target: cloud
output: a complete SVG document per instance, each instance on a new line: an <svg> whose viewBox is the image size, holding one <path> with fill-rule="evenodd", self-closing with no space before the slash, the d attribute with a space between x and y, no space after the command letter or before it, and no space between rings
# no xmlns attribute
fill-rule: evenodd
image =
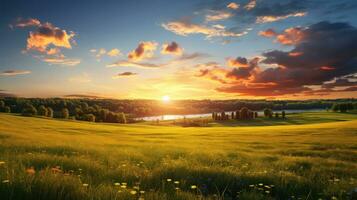
<svg viewBox="0 0 357 200"><path fill-rule="evenodd" d="M222 68L201 69L200 77L203 77L218 81L222 84L216 87L216 90L223 93L228 93L252 96L266 96L303 95L318 95L339 92L356 91L356 86L357 80L355 75L357 72L357 29L347 23L334 23L323 21L309 26L305 28L295 27L283 32L282 34L291 34L291 32L298 31L299 39L293 39L289 38L292 48L288 51L273 50L263 53L260 62L257 58L249 67L241 67L230 70ZM245 63L244 58L238 58L239 61ZM263 69L258 65L266 65ZM225 76L221 76L222 72ZM319 87L323 89L315 89Z"/></svg>
<svg viewBox="0 0 357 200"><path fill-rule="evenodd" d="M228 8L235 10L239 9L240 5L234 2L232 2L228 4L227 7Z"/></svg>
<svg viewBox="0 0 357 200"><path fill-rule="evenodd" d="M228 58L227 63L228 66L233 67L248 67L248 60L246 58L242 57L237 57L236 59Z"/></svg>
<svg viewBox="0 0 357 200"><path fill-rule="evenodd" d="M74 98L81 99L79 98L90 99L101 99L105 97L95 95L79 94L70 94L68 95L64 95L65 98Z"/></svg>
<svg viewBox="0 0 357 200"><path fill-rule="evenodd" d="M140 61L147 58L151 58L153 55L153 54L157 47L158 43L150 41L143 41L145 42L140 42L137 48L129 53L128 55L128 59L131 61Z"/></svg>
<svg viewBox="0 0 357 200"><path fill-rule="evenodd" d="M131 67L148 68L158 68L162 66L157 64L151 63L142 63L129 61L123 60L116 62L112 64L107 65L107 67Z"/></svg>
<svg viewBox="0 0 357 200"><path fill-rule="evenodd" d="M233 16L233 14L229 12L225 11L219 11L211 10L208 12L210 13L205 16L205 20L208 22L224 20L229 18Z"/></svg>
<svg viewBox="0 0 357 200"><path fill-rule="evenodd" d="M256 0L250 0L244 7L245 9L249 11L250 10L256 7Z"/></svg>
<svg viewBox="0 0 357 200"><path fill-rule="evenodd" d="M179 43L173 42L169 43L166 43L162 45L162 48L161 53L164 54L181 55L183 54L183 48L182 48L177 44Z"/></svg>
<svg viewBox="0 0 357 200"><path fill-rule="evenodd" d="M199 24L195 24L188 21L180 20L182 21L175 21L169 22L165 24L162 24L162 27L169 31L170 31L178 35L185 36L191 35L194 34L201 34L205 35L207 39L209 39L215 37L240 37L248 33L245 31L241 32L237 32L229 31L227 30L223 27L218 28L217 26L208 26Z"/></svg>
<svg viewBox="0 0 357 200"><path fill-rule="evenodd" d="M122 54L120 50L116 48L113 49L107 52L107 55L111 57L116 57Z"/></svg>
<svg viewBox="0 0 357 200"><path fill-rule="evenodd" d="M196 52L192 53L187 53L183 54L179 57L176 59L174 60L179 61L192 60L197 59L209 57L211 56L208 54Z"/></svg>
<svg viewBox="0 0 357 200"><path fill-rule="evenodd" d="M271 29L268 29L264 31L261 31L257 34L264 37L273 37L277 35L277 34L274 30L270 28Z"/></svg>
<svg viewBox="0 0 357 200"><path fill-rule="evenodd" d="M89 75L89 74L84 72L84 73L81 74L77 76L71 77L67 80L70 82L75 83L88 83L92 81Z"/></svg>
<svg viewBox="0 0 357 200"><path fill-rule="evenodd" d="M39 56L35 56L42 61L47 63L51 65L60 65L71 66L75 66L79 64L80 64L81 60L79 59L75 59L67 58L63 56L59 57L53 57Z"/></svg>
<svg viewBox="0 0 357 200"><path fill-rule="evenodd" d="M41 23L38 19L30 18L26 19L20 18L18 18L14 24L9 26L14 27L16 27L21 28L35 26L40 26L41 24Z"/></svg>
<svg viewBox="0 0 357 200"><path fill-rule="evenodd" d="M306 12L296 12L298 13L293 13L285 15L277 16L272 15L264 16L258 16L256 19L256 23L266 23L273 22L286 19L290 17L302 17L306 15L308 13Z"/></svg>
<svg viewBox="0 0 357 200"><path fill-rule="evenodd" d="M136 76L137 74L138 73L130 72L121 72L123 73L119 73L111 78L115 79L123 77L127 77Z"/></svg>
<svg viewBox="0 0 357 200"><path fill-rule="evenodd" d="M28 70L6 70L1 72L0 71L0 75L3 76L13 76L20 75L29 74L32 72Z"/></svg>
<svg viewBox="0 0 357 200"><path fill-rule="evenodd" d="M52 45L56 47L66 48L70 49L72 48L71 41L75 35L73 32L67 33L68 32L52 25L52 24L48 23L44 23L44 24L39 25L37 29L35 31L31 31L27 39L27 50L33 50L38 51L42 53L45 53L48 49L49 46Z"/></svg>

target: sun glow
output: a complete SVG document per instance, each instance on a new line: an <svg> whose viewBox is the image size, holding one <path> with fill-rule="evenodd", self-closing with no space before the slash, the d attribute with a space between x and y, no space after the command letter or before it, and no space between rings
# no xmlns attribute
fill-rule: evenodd
<svg viewBox="0 0 357 200"><path fill-rule="evenodd" d="M163 96L162 97L162 101L165 102L169 102L170 101L170 97L167 95Z"/></svg>

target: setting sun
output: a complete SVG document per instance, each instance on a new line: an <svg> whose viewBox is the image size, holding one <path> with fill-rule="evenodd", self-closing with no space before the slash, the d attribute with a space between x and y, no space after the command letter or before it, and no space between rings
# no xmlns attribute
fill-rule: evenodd
<svg viewBox="0 0 357 200"><path fill-rule="evenodd" d="M167 95L166 95L162 97L162 101L165 102L169 102L170 101L170 97Z"/></svg>

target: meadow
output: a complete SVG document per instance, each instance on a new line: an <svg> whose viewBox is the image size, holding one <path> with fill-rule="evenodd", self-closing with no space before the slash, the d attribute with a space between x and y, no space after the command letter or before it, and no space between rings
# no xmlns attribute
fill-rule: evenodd
<svg viewBox="0 0 357 200"><path fill-rule="evenodd" d="M224 122L209 122L207 127L183 127L172 125L172 122L163 122L158 125L152 123L122 124L97 123L18 116L11 114L0 114L0 199L74 199L118 199L163 200L167 199L182 200L202 199L206 200L223 199L357 199L357 114L320 112L288 115L286 120L280 119L266 119L260 118L247 122L228 121Z"/></svg>

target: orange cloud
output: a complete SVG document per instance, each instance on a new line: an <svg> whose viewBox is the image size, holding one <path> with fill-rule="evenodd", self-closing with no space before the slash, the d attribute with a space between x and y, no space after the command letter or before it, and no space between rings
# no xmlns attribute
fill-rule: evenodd
<svg viewBox="0 0 357 200"><path fill-rule="evenodd" d="M107 67L131 67L148 68L157 68L161 67L161 65L150 63L141 63L128 61L122 60L123 61L119 61L112 64L107 65Z"/></svg>
<svg viewBox="0 0 357 200"><path fill-rule="evenodd" d="M215 21L224 20L229 18L233 16L230 12L222 11L215 11L211 10L209 14L205 16L206 21L210 22L211 21Z"/></svg>
<svg viewBox="0 0 357 200"><path fill-rule="evenodd" d="M111 57L115 57L121 55L121 53L119 49L115 48L107 52L107 55Z"/></svg>
<svg viewBox="0 0 357 200"><path fill-rule="evenodd" d="M256 0L250 0L250 2L243 7L247 10L250 10L254 8L255 8L256 4Z"/></svg>
<svg viewBox="0 0 357 200"><path fill-rule="evenodd" d="M153 56L153 52L156 50L158 43L149 41L145 41L147 42L140 42L137 48L129 53L128 55L128 59L132 61L139 61L147 58L151 58Z"/></svg>
<svg viewBox="0 0 357 200"><path fill-rule="evenodd" d="M234 2L232 2L228 4L227 7L228 8L235 10L237 10L238 9L240 5Z"/></svg>
<svg viewBox="0 0 357 200"><path fill-rule="evenodd" d="M274 30L270 28L271 29L268 29L264 31L261 31L257 34L264 37L273 37L277 34Z"/></svg>
<svg viewBox="0 0 357 200"><path fill-rule="evenodd" d="M294 27L296 28L289 28L283 31L285 32L282 33L277 35L276 37L276 41L282 44L287 45L294 45L298 43L302 40L304 39L304 33L302 29L298 27Z"/></svg>
<svg viewBox="0 0 357 200"><path fill-rule="evenodd" d="M335 70L335 67L329 66L321 66L320 69L323 70L328 71Z"/></svg>
<svg viewBox="0 0 357 200"><path fill-rule="evenodd" d="M183 48L181 48L176 42L172 42L170 43L166 43L162 45L162 49L161 53L164 54L181 55L183 54Z"/></svg>
<svg viewBox="0 0 357 200"><path fill-rule="evenodd" d="M228 57L227 64L228 66L233 67L248 67L249 65L248 60L246 58L240 57L235 58L237 59L229 58Z"/></svg>
<svg viewBox="0 0 357 200"><path fill-rule="evenodd" d="M289 18L290 17L302 17L306 15L308 13L304 12L296 12L298 13L294 13L281 16L275 16L271 15L265 16L258 16L256 20L256 23L266 23L273 22Z"/></svg>
<svg viewBox="0 0 357 200"><path fill-rule="evenodd" d="M59 65L74 66L80 64L81 61L78 59L71 59L67 58L60 56L62 57L37 57L40 59L44 62L49 63L47 64Z"/></svg>
<svg viewBox="0 0 357 200"><path fill-rule="evenodd" d="M295 57L303 55L303 52L290 52L288 55L292 57Z"/></svg>
<svg viewBox="0 0 357 200"><path fill-rule="evenodd" d="M48 50L48 45L53 45L57 47L69 48L70 49L72 48L71 43L71 39L76 35L73 33L68 34L66 30L61 30L60 28L56 27L49 23L44 23L46 24L41 24L36 31L30 33L27 39L27 50L35 50L44 53Z"/></svg>

